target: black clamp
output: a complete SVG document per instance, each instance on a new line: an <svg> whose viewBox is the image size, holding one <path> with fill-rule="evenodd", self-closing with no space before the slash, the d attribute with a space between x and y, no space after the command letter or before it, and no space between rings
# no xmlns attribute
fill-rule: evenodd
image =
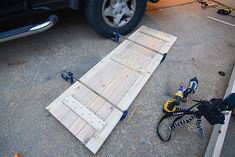
<svg viewBox="0 0 235 157"><path fill-rule="evenodd" d="M114 36L112 39L114 41L118 43L119 43L121 35L119 35L121 34L117 32L113 32Z"/></svg>
<svg viewBox="0 0 235 157"><path fill-rule="evenodd" d="M61 75L62 78L68 82L70 82L72 85L74 82L74 78L73 73L69 71L69 72L64 71Z"/></svg>
<svg viewBox="0 0 235 157"><path fill-rule="evenodd" d="M164 53L160 63L161 63L166 59L167 55L167 53Z"/></svg>
<svg viewBox="0 0 235 157"><path fill-rule="evenodd" d="M123 114L121 118L120 117L120 121L124 120L127 116L128 114L128 110L125 110L124 112L123 110Z"/></svg>
<svg viewBox="0 0 235 157"><path fill-rule="evenodd" d="M220 9L216 12L219 14L224 15L229 15L232 11L232 9L231 8L227 8L225 9Z"/></svg>

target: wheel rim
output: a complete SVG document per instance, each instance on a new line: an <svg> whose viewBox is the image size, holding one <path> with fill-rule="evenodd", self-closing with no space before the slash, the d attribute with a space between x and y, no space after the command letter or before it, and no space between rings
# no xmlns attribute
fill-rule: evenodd
<svg viewBox="0 0 235 157"><path fill-rule="evenodd" d="M104 0L102 7L102 15L105 22L107 24L112 27L118 28L123 26L127 24L132 18L134 16L136 9L136 0Z"/></svg>

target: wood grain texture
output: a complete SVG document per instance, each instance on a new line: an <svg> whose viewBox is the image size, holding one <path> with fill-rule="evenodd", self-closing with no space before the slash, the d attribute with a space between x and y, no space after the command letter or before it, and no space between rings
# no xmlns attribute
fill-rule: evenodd
<svg viewBox="0 0 235 157"><path fill-rule="evenodd" d="M110 53L92 68L83 76L79 80L83 83L76 82L50 104L46 109L59 121L91 151L95 154L99 149L110 134L121 118L123 111L127 110L153 73L161 61L163 56L155 52L167 53L173 45L177 38L171 35L143 26L142 26L128 38L137 43L126 40L118 46ZM67 106L63 101L66 95L70 95L78 101L85 107L105 122L105 125L100 132L99 132L81 117L77 113ZM143 46L136 44L140 42Z"/></svg>

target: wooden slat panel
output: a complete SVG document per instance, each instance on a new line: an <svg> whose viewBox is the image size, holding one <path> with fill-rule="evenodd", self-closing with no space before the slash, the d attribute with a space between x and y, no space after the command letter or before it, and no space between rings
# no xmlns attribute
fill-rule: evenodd
<svg viewBox="0 0 235 157"><path fill-rule="evenodd" d="M86 124L86 122L84 121L79 117L67 128L73 133L75 134L73 135L77 135ZM104 104L105 102L106 104L106 101L100 98L96 99L90 106L89 109L94 113L96 113L96 111L98 111ZM100 117L100 115L98 115L96 114L96 115Z"/></svg>
<svg viewBox="0 0 235 157"><path fill-rule="evenodd" d="M119 108L123 111L127 110L132 102L133 102L135 98L141 90L148 80L150 78L151 74L152 73L148 73L144 76L139 77L133 85L128 91L119 103L118 105L118 109ZM160 58L156 58L156 63L159 63L154 65L149 71L152 72L154 71L160 62L161 60Z"/></svg>
<svg viewBox="0 0 235 157"><path fill-rule="evenodd" d="M95 105L96 108L90 107L93 103L92 102L96 101L99 97L88 89L82 85L80 83L79 89L77 86L77 91L78 92L74 93L74 97L82 103L84 104L90 109L95 112L100 108L97 108L100 105L104 105L99 103ZM60 111L64 113L63 118L64 119L59 118L61 119L56 118L59 120L61 120L61 123L67 127L68 125L72 125L69 123L68 122L70 118L71 122L71 123L77 119L78 117L78 115L74 114L74 112L70 110L67 106L62 106L61 108L60 106L58 113L60 113ZM97 91L101 91L105 86L104 85L99 87L97 84L99 85L100 82L105 83L105 81L94 81L92 85L95 86ZM113 70L116 71L117 71L123 68L121 66L116 64ZM84 120L80 119L81 123L84 123ZM110 76L115 77L116 75L114 76L110 75L110 73L107 74ZM111 66L111 64L107 64L107 66ZM104 72L106 71L100 70ZM55 115L57 114L56 112ZM95 78L97 78L96 76Z"/></svg>
<svg viewBox="0 0 235 157"><path fill-rule="evenodd" d="M119 103L118 106L122 111L127 110L132 102L133 102L135 98L146 83L152 74L160 63L162 56L160 55L155 53L155 55L152 59L152 60L153 61L146 65L148 65L149 66L144 68L147 69L149 73L148 73L144 76L139 77L139 78L128 91L126 94ZM161 47L159 51L163 53L167 53L177 38L172 36L167 36L169 37L168 42L163 45L161 40L160 42L162 46ZM159 46L155 44L156 40L154 43L150 42L146 44L144 44L148 46L149 47L154 49L156 49L154 48ZM137 37L136 38L136 34L133 34L129 37L133 40L140 42L140 41L137 40L143 40ZM166 36L165 33L164 36ZM141 32L141 27L140 30ZM145 27L144 29L146 29Z"/></svg>
<svg viewBox="0 0 235 157"><path fill-rule="evenodd" d="M104 129L101 133L96 132L94 135L89 141L86 145L86 147L90 149L94 154L97 152L104 142L113 129L117 124L119 122L121 115L122 117L122 113L120 113L116 108L109 116L110 117L108 117L106 122L110 124L111 125L107 125L109 126L105 128Z"/></svg>
<svg viewBox="0 0 235 157"><path fill-rule="evenodd" d="M58 120L66 127L69 127L79 116L72 111L68 106L63 103L63 100L65 96L65 93L67 94L67 93L74 96L74 97L82 103L84 103L84 106L89 107L90 103L99 97L96 95L88 89L86 88L81 84L77 82L76 83L69 88L69 89L71 88L73 89L66 92L65 91L59 98L58 96L58 100L57 100L51 104L53 106L54 103L59 104L57 108L51 108L55 110L49 110L55 117ZM80 119L81 123L83 123L84 120ZM49 105L48 107L50 109L51 109Z"/></svg>
<svg viewBox="0 0 235 157"><path fill-rule="evenodd" d="M47 110L51 112L55 112L56 109L61 105L60 102L63 97L64 93L66 93L70 94L75 93L73 92L77 90L76 89L80 88L79 83L75 82L77 83L75 83L63 93L49 105L46 107Z"/></svg>
<svg viewBox="0 0 235 157"><path fill-rule="evenodd" d="M95 129L88 124L86 124L76 136L83 144L86 144L94 134L96 131ZM106 120L108 116L114 109L115 108L111 105L107 103L106 103L101 107L102 108L98 110L96 114L100 116L99 117L103 119L107 124L106 125L103 130L107 127L109 127L110 124L107 123L106 121ZM121 113L120 110L119 112ZM120 117L119 118L120 120Z"/></svg>
<svg viewBox="0 0 235 157"><path fill-rule="evenodd" d="M110 100L116 104L118 104L121 99L131 87L140 76L139 74L134 71L129 72L127 75L125 75L123 79L119 84L114 93L110 96Z"/></svg>
<svg viewBox="0 0 235 157"><path fill-rule="evenodd" d="M165 42L170 42L170 38L171 36L162 32L158 31L158 32L153 31L148 28L147 29L145 28L141 28L143 29L139 32L147 36L149 36L157 39L162 40Z"/></svg>
<svg viewBox="0 0 235 157"><path fill-rule="evenodd" d="M123 67L119 64L118 63L109 61L103 68L98 71L96 71L93 75L93 77L88 80L83 80L83 82L90 86L95 90L98 92L101 92L105 87L110 82L120 73Z"/></svg>
<svg viewBox="0 0 235 157"><path fill-rule="evenodd" d="M77 135L86 124L87 123L83 120L82 119L81 117L77 117L77 118L71 125L67 127L71 133L74 133L72 134Z"/></svg>
<svg viewBox="0 0 235 157"><path fill-rule="evenodd" d="M83 76L80 80L92 89L89 89L78 82L73 85L62 94L47 107L48 111L50 112L89 149L95 154L99 149L114 128L117 124L122 115L122 111L128 109L129 107L148 80L159 64L162 58L162 55L150 50L151 49L162 53L167 53L174 43L177 38L168 34L143 26L142 26L128 38L149 48L149 49L127 40L118 46L109 54ZM71 95L92 112L106 123L101 132L97 132L94 128L85 121L77 114L67 106L63 102L65 95ZM92 91L93 89L95 91L113 103L111 105Z"/></svg>
<svg viewBox="0 0 235 157"><path fill-rule="evenodd" d="M113 55L111 58L112 60L120 64L125 66L126 67L130 68L130 69L135 71L141 74L145 74L146 72L147 71L140 66L136 64L130 60L122 58L117 57L119 56Z"/></svg>
<svg viewBox="0 0 235 157"><path fill-rule="evenodd" d="M91 111L82 104L76 99L70 95L68 95L64 98L63 103L66 104L73 112L74 110L73 115L74 113L74 112L88 123L94 128L98 131L101 131L105 124L105 123L102 119L97 116ZM75 118L74 119L75 121Z"/></svg>

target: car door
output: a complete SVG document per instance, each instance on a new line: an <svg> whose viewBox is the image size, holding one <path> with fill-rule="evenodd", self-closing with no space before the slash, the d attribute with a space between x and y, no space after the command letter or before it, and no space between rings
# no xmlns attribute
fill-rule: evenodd
<svg viewBox="0 0 235 157"><path fill-rule="evenodd" d="M18 26L14 26L13 23L19 23L19 20L27 17L25 13L27 8L26 1L27 0L3 0L1 1L0 10L0 32L11 29Z"/></svg>
<svg viewBox="0 0 235 157"><path fill-rule="evenodd" d="M25 4L25 0L4 0L1 2L0 9L0 15L4 15L9 14L16 12L18 12L24 10L26 8Z"/></svg>
<svg viewBox="0 0 235 157"><path fill-rule="evenodd" d="M30 0L33 8L36 9L34 8L38 9L42 9L44 8L44 9L48 8L49 9L53 9L57 7L57 4L66 3L70 2L68 1L70 0ZM59 7L61 7L60 4Z"/></svg>

